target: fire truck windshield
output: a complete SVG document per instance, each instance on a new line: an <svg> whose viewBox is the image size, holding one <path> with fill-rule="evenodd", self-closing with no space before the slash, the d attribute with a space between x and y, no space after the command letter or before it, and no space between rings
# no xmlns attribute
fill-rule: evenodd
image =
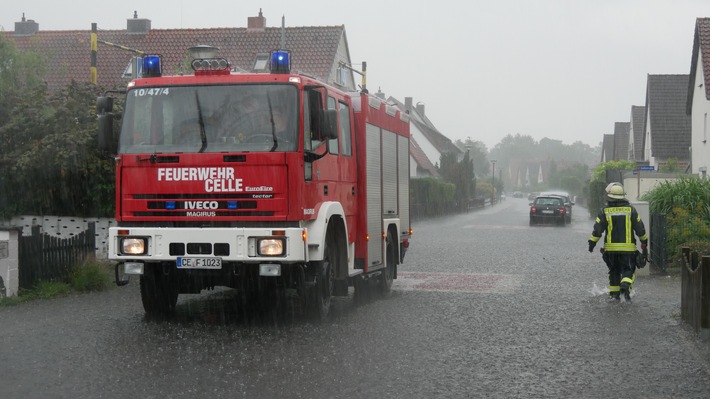
<svg viewBox="0 0 710 399"><path fill-rule="evenodd" d="M119 152L125 154L187 152L240 152L295 151L298 145L297 120L297 87L290 85L260 85L185 86L139 87L128 92L121 130Z"/></svg>

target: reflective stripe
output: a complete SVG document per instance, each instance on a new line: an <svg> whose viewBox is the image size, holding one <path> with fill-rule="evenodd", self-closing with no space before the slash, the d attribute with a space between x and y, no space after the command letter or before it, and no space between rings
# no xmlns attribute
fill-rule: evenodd
<svg viewBox="0 0 710 399"><path fill-rule="evenodd" d="M633 238L634 233L632 221L632 212L633 208L629 206L621 206L617 207L608 207L603 210L607 223L607 229L605 239L605 249L614 252L636 252L636 246ZM617 221L618 228L626 230L615 232L615 226L613 222L615 217Z"/></svg>
<svg viewBox="0 0 710 399"><path fill-rule="evenodd" d="M647 241L648 239L648 238L647 234L645 234L641 237L638 238L642 241Z"/></svg>
<svg viewBox="0 0 710 399"><path fill-rule="evenodd" d="M630 207L606 207L608 208L604 208L604 211L605 215L610 216L608 215L615 216L630 215L632 211Z"/></svg>
<svg viewBox="0 0 710 399"><path fill-rule="evenodd" d="M589 240L590 240L595 243L599 241L600 237L598 237L591 235L593 236L590 236Z"/></svg>
<svg viewBox="0 0 710 399"><path fill-rule="evenodd" d="M612 293L616 292L620 292L620 286L609 286L609 292Z"/></svg>
<svg viewBox="0 0 710 399"><path fill-rule="evenodd" d="M607 251L618 252L634 252L636 251L636 247L634 243L612 243L608 242L609 240L605 243L605 250Z"/></svg>

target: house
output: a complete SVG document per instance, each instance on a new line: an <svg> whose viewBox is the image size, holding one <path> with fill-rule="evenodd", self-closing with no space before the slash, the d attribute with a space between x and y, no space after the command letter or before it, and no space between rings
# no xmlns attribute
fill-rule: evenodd
<svg viewBox="0 0 710 399"><path fill-rule="evenodd" d="M463 151L456 146L451 140L438 131L425 112L425 104L421 102L414 104L413 97L405 97L405 101L403 104L395 98L390 96L387 100L388 103L393 104L402 111L410 114L410 177L440 177L436 167L440 163L441 155L447 153L456 154L458 160L463 155ZM377 96L383 98L386 96L379 90Z"/></svg>
<svg viewBox="0 0 710 399"><path fill-rule="evenodd" d="M710 18L698 18L696 22L695 33L689 79L686 112L691 117L691 156L692 162L691 173L696 173L703 177L707 177L707 172L710 165L710 145L708 141L710 134L710 128L708 116L710 112Z"/></svg>
<svg viewBox="0 0 710 399"><path fill-rule="evenodd" d="M614 133L614 140L613 138L614 147L613 152L614 156L613 158L615 161L626 160L628 159L628 146L629 140L630 122L615 122Z"/></svg>
<svg viewBox="0 0 710 399"><path fill-rule="evenodd" d="M132 74L131 62L135 56L142 53L159 54L163 57L163 71L167 74L179 74L190 69L188 49L195 46L207 45L219 48L216 57L228 59L234 71L251 72L266 71L270 52L282 48L292 51L292 69L312 76L347 90L357 90L353 72L345 66L351 65L345 26L296 27L267 27L264 15L260 10L258 16L247 18L247 28L166 29L151 29L151 19L139 18L137 14L127 20L126 30L98 30L97 36L99 44L96 53L96 82L99 87L110 88L124 87ZM50 91L61 89L72 82L91 82L91 33L89 27L85 30L53 31L42 31L34 20L26 20L23 14L22 20L15 23L15 32L0 32L4 38L12 41L19 50L33 50L46 56L47 66L46 80Z"/></svg>
<svg viewBox="0 0 710 399"><path fill-rule="evenodd" d="M635 106L631 106L630 131L629 129L628 155L627 159L634 161L638 164L640 163L644 163L643 154L643 141L645 106Z"/></svg>
<svg viewBox="0 0 710 399"><path fill-rule="evenodd" d="M671 159L677 160L682 171L690 164L691 126L690 116L686 112L688 89L689 75L649 75L647 81L643 146L644 150L644 158L649 165L660 171Z"/></svg>
<svg viewBox="0 0 710 399"><path fill-rule="evenodd" d="M162 55L163 72L167 74L179 74L189 71L189 48L202 45L214 46L219 49L216 56L229 60L234 71L243 72L266 72L271 50L284 48L292 51L292 70L309 75L347 91L359 90L352 71L345 26L293 27L280 27L267 27L266 20L260 9L258 16L247 18L247 28L166 29L151 29L151 19L138 18L137 14L127 20L126 30L98 30L99 47L97 51L96 80L98 86L109 89L124 87L133 74L133 59L141 53ZM0 32L5 39L9 39L21 50L33 50L46 55L49 68L45 77L50 91L62 89L73 81L91 82L90 61L91 32L87 30L61 31L41 31L37 22L25 19L23 14L22 21L15 23L15 32ZM425 114L424 104L420 102L414 105L411 97L405 98L404 104L391 97L386 101L411 114L410 173L412 177L431 176L438 177L437 165L442 153L455 153L459 158L463 153L452 141L439 132ZM378 96L385 100L384 94L379 91Z"/></svg>

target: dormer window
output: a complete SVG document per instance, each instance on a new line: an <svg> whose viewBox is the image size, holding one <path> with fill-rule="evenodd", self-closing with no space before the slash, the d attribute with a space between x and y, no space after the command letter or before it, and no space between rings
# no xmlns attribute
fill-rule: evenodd
<svg viewBox="0 0 710 399"><path fill-rule="evenodd" d="M253 68L255 72L268 72L267 68L268 68L269 63L270 55L269 53L259 53L256 57L255 63Z"/></svg>

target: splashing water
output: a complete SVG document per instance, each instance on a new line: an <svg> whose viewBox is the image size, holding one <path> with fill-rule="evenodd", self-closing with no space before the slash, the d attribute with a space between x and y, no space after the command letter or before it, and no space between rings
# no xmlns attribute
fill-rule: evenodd
<svg viewBox="0 0 710 399"><path fill-rule="evenodd" d="M608 295L609 293L608 288L604 287L600 287L595 284L594 282L592 287L589 291L593 296L597 296Z"/></svg>

